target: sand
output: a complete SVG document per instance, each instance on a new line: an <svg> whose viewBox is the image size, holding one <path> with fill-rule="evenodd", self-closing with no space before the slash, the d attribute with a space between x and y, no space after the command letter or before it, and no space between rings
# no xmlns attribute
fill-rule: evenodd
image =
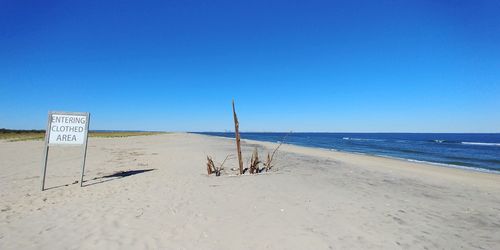
<svg viewBox="0 0 500 250"><path fill-rule="evenodd" d="M276 166L272 172L260 175L235 176L229 168L238 166L235 158L226 163L226 171L222 177L206 176L205 158L208 153L221 162L227 154L234 154L234 143L231 139L180 133L162 135L119 138L90 138L84 187L72 183L79 179L80 172L79 149L74 147L53 148L50 153L46 192L39 192L43 141L12 142L0 141L0 249L500 249L500 175L468 171L397 160L286 145L278 153ZM276 144L243 140L245 165L254 147L258 147L262 156ZM120 175L112 175L121 171L130 171Z"/></svg>

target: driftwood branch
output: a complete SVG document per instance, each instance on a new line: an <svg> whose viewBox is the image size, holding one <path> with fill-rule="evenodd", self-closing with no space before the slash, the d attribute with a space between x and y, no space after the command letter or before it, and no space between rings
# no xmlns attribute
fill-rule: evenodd
<svg viewBox="0 0 500 250"><path fill-rule="evenodd" d="M207 174L210 175L215 172L215 165L211 157L209 156L207 156Z"/></svg>
<svg viewBox="0 0 500 250"><path fill-rule="evenodd" d="M286 134L280 142L278 146L273 150L272 154L271 155L268 151L266 162L263 163L264 167L265 166L263 170L267 171L271 170L271 169L274 165L273 161L276 153L282 145L286 139L292 132Z"/></svg>
<svg viewBox="0 0 500 250"><path fill-rule="evenodd" d="M207 171L208 175L215 173L216 176L220 176L222 171L223 169L224 171L224 166L225 162L233 155L227 155L224 161L217 166L215 164L211 156L207 156Z"/></svg>
<svg viewBox="0 0 500 250"><path fill-rule="evenodd" d="M243 174L243 161L241 151L240 137L239 130L239 123L235 109L234 99L232 102L233 115L235 127L235 136L237 148L237 153L238 157L240 174Z"/></svg>
<svg viewBox="0 0 500 250"><path fill-rule="evenodd" d="M241 139L239 131L239 123L238 118L236 112L234 100L233 99L232 104L233 117L235 128L235 135L237 152L238 162L239 166L239 174L242 175L248 171L252 174L260 173L263 171L269 171L273 168L275 156L279 149L281 147L285 140L292 132L285 135L278 145L272 152L268 152L265 162L263 162L259 159L258 150L257 146L254 150L251 158L247 168L244 168L242 155L241 148ZM226 162L232 155L227 155L223 162L216 166L211 156L207 156L207 174L210 175L214 173L218 176L220 176ZM264 167L259 168L259 164L263 163ZM231 168L231 170L238 170L235 168Z"/></svg>
<svg viewBox="0 0 500 250"><path fill-rule="evenodd" d="M261 163L258 156L258 150L256 146L255 148L250 161L249 170L250 174L255 174L259 172L260 172L259 169L258 165Z"/></svg>
<svg viewBox="0 0 500 250"><path fill-rule="evenodd" d="M228 159L234 155L229 154L231 155L227 155L223 162L220 164L220 167L223 168L223 166Z"/></svg>

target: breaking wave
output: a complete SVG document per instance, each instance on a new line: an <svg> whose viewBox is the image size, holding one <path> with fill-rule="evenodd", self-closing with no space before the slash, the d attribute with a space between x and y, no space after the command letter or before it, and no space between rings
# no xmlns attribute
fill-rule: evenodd
<svg viewBox="0 0 500 250"><path fill-rule="evenodd" d="M386 140L378 139L374 139L358 138L344 137L341 139L345 140L360 141L384 141Z"/></svg>
<svg viewBox="0 0 500 250"><path fill-rule="evenodd" d="M472 145L487 146L500 146L500 143L492 143L476 142L461 142L461 144L468 145Z"/></svg>

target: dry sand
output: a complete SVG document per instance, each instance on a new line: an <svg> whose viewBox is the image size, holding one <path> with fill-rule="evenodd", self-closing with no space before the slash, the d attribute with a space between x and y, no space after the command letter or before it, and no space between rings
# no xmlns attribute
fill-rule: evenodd
<svg viewBox="0 0 500 250"><path fill-rule="evenodd" d="M284 145L278 154L276 170L271 173L253 176L234 176L229 169L222 177L206 176L205 157L210 154L220 161L228 154L234 153L234 142L228 139L190 134L168 134L164 135L119 138L90 138L85 187L73 183L80 175L79 149L73 147L55 148L51 151L47 176L47 191L39 192L43 141L15 142L0 141L0 249L500 249L500 175L467 171L389 159ZM262 155L275 144L244 140L244 155L246 164L253 148L257 145ZM128 176L106 177L120 171L131 171ZM237 163L235 158L226 164L227 168L236 167Z"/></svg>

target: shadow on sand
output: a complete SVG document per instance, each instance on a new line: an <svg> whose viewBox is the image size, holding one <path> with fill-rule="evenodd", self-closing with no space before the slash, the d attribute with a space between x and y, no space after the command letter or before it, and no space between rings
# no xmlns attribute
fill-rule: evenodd
<svg viewBox="0 0 500 250"><path fill-rule="evenodd" d="M149 168L147 169L128 170L126 171L119 171L113 174L93 178L92 180L84 181L83 182L83 186L85 187L110 181L115 180L134 175L139 174L145 173L150 171L157 170L154 168ZM88 182L92 182L93 183L84 184Z"/></svg>
<svg viewBox="0 0 500 250"><path fill-rule="evenodd" d="M63 187L64 187L76 184L79 182L77 181L74 182L70 184L64 184L56 186L49 187L45 187L43 190L45 191L58 188Z"/></svg>
<svg viewBox="0 0 500 250"><path fill-rule="evenodd" d="M138 170L119 171L109 175L107 175L100 177L96 177L90 180L84 181L83 182L83 187L89 186L106 182L134 175L152 171L157 170L155 169L142 169ZM88 183L88 182L92 182L93 183Z"/></svg>
<svg viewBox="0 0 500 250"><path fill-rule="evenodd" d="M84 187L102 183L134 175L152 171L157 169L140 169L138 170L119 171L112 174L99 177L96 177L89 180L84 180L82 186ZM78 184L79 182L80 181L76 181L70 184L65 184L46 188L43 190L48 190Z"/></svg>

